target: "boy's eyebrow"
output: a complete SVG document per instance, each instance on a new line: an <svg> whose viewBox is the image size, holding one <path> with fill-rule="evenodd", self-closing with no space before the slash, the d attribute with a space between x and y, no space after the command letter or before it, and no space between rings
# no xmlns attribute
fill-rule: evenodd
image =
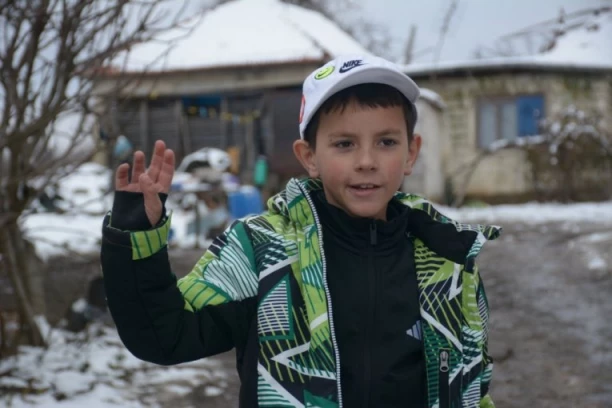
<svg viewBox="0 0 612 408"><path fill-rule="evenodd" d="M358 136L354 133L342 131L337 131L339 132L333 132L328 135L328 137L330 140L336 138L355 138Z"/></svg>
<svg viewBox="0 0 612 408"><path fill-rule="evenodd" d="M400 129L396 128L388 128L386 129L385 129L376 133L375 136L391 135L400 134L403 132Z"/></svg>
<svg viewBox="0 0 612 408"><path fill-rule="evenodd" d="M328 139L341 138L355 138L359 136L354 133L342 131L333 132L328 135ZM393 135L400 134L403 132L397 128L387 128L377 132L374 136L377 137L388 135Z"/></svg>

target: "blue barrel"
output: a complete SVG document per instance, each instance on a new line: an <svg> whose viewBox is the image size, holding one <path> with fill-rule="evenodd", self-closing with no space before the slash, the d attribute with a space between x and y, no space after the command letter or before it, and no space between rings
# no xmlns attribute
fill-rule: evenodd
<svg viewBox="0 0 612 408"><path fill-rule="evenodd" d="M234 219L242 218L249 215L253 215L263 213L264 209L261 193L258 189L252 186L242 186L236 191L228 193L228 201L231 217Z"/></svg>

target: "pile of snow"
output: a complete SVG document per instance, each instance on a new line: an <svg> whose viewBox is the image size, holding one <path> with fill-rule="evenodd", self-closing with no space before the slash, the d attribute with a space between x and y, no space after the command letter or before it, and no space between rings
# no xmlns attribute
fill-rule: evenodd
<svg viewBox="0 0 612 408"><path fill-rule="evenodd" d="M23 216L20 221L28 238L34 243L38 257L44 260L54 256L77 254L89 255L99 253L102 235L102 221L105 214L112 209L113 193L110 186L113 181L113 171L97 163L86 163L59 180L56 187L49 186L47 190L50 195L58 194L61 198L54 203L62 212L45 212L39 202L34 204L36 211ZM188 234L188 226L194 219L195 215L193 211L184 211L176 200L169 199L167 203L168 211L172 212L172 245L182 248L194 247L196 238L192 234ZM204 191L211 186L197 180L190 173L177 172L173 181L173 188L181 192L170 195L183 197L198 191ZM239 188L235 179L224 172L222 182L225 189L231 191ZM199 211L202 217L208 213L207 207L200 202ZM201 247L206 247L210 244L209 240L200 239L199 243ZM223 158L217 158L220 166Z"/></svg>
<svg viewBox="0 0 612 408"><path fill-rule="evenodd" d="M75 253L84 254L95 253L99 251L101 235L101 224L103 216L112 206L112 196L110 192L110 185L112 178L112 171L101 165L94 163L85 163L59 180L55 186L48 186L45 190L50 197L58 196L54 203L63 213L44 212L41 203L33 203L37 212L24 215L20 220L27 237L33 241L38 255L43 259L57 255Z"/></svg>
<svg viewBox="0 0 612 408"><path fill-rule="evenodd" d="M156 401L161 398L175 398L188 393L197 387L206 387L205 393L210 396L219 396L227 386L224 372L219 369L219 362L210 358L168 368L144 362L131 355L121 343L116 330L94 323L86 332L76 334L54 329L48 349L21 346L18 356L0 360L0 373L8 373L0 377L0 389L4 389L0 399L0 406L9 406L13 408L38 407L138 408L159 406ZM27 394L19 391L28 390Z"/></svg>
<svg viewBox="0 0 612 408"><path fill-rule="evenodd" d="M99 252L101 240L102 217L87 215L67 215L48 213L36 213L23 218L23 223L27 238L31 240L35 246L37 255L44 260L54 256L77 254L93 254Z"/></svg>
<svg viewBox="0 0 612 408"><path fill-rule="evenodd" d="M110 189L111 181L113 178L113 172L105 166L95 163L85 163L69 174L61 179L58 185L57 193L63 198L60 205L63 210L70 212L83 212L96 214L104 214L109 208L111 202Z"/></svg>
<svg viewBox="0 0 612 408"><path fill-rule="evenodd" d="M517 223L527 223L532 224L578 222L608 223L612 225L612 201L596 203L581 203L567 204L545 203L531 203L516 205L501 205L473 208L469 207L455 208L440 206L439 210L447 216L455 220L466 223L481 222L492 224Z"/></svg>
<svg viewBox="0 0 612 408"><path fill-rule="evenodd" d="M203 17L184 27L173 29L165 32L153 41L135 46L127 57L125 71L163 71L197 69L202 68L305 61L319 61L342 54L368 54L367 50L333 22L317 12L276 0L235 0L214 8L206 13Z"/></svg>

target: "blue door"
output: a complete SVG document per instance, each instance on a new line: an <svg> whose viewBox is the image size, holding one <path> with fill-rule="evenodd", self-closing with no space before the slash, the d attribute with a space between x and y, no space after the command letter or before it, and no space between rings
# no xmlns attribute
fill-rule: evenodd
<svg viewBox="0 0 612 408"><path fill-rule="evenodd" d="M524 96L517 98L516 103L517 105L518 135L522 137L523 136L535 135L539 133L539 121L544 118L544 99L542 95L532 95L528 96Z"/></svg>

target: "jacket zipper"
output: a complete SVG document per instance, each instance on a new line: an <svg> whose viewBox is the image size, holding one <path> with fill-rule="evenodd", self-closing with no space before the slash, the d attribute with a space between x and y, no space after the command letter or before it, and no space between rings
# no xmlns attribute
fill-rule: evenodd
<svg viewBox="0 0 612 408"><path fill-rule="evenodd" d="M370 313L365 332L364 361L364 394L363 403L364 407L370 407L371 389L371 366L372 356L371 335L374 330L374 325L376 316L375 312L377 283L377 275L374 267L373 266L373 250L377 243L377 229L375 221L372 221L370 225L370 252L368 255L368 276L369 298L367 304L370 305Z"/></svg>
<svg viewBox="0 0 612 408"><path fill-rule="evenodd" d="M440 349L439 354L439 371L438 375L439 391L439 408L450 408L450 386L449 382L450 358L450 351L447 349Z"/></svg>
<svg viewBox="0 0 612 408"><path fill-rule="evenodd" d="M299 187L302 193L306 198L309 204L315 220L315 224L319 235L319 248L321 256L323 275L323 285L328 307L327 308L331 338L334 351L334 356L336 367L336 382L338 397L338 408L342 408L343 406L341 383L341 374L339 352L335 332L332 309L332 302L327 280L327 268L323 245L323 232L317 212L310 196L301 185Z"/></svg>

